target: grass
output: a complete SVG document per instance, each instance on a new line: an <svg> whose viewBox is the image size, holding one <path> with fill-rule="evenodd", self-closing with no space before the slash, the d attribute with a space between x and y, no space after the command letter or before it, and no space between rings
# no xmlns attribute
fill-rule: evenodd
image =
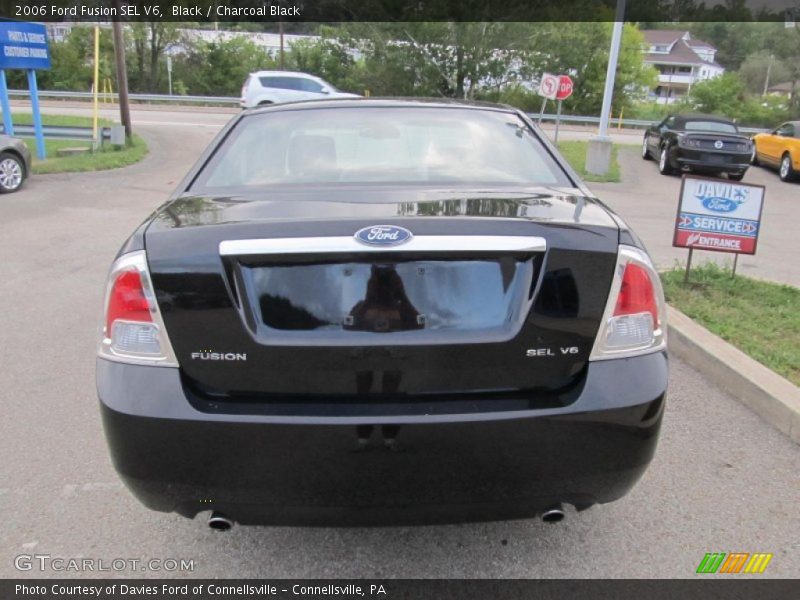
<svg viewBox="0 0 800 600"><path fill-rule="evenodd" d="M621 180L620 175L620 170L617 158L618 148L616 144L612 145L611 165L608 173L604 175L597 175L589 173L585 170L586 157L588 145L588 142L582 141L564 141L558 143L558 149L571 166L576 170L583 180L590 182L618 182Z"/></svg>
<svg viewBox="0 0 800 600"><path fill-rule="evenodd" d="M47 159L39 160L36 156L36 144L33 138L23 138L30 149L33 156L32 170L33 174L80 172L114 169L130 165L142 160L148 154L148 147L142 138L134 134L132 142L122 147L116 147L106 143L96 151L78 155L66 156L58 156L57 152L60 148L83 147L91 147L91 142L78 140L46 139L45 144ZM90 117L42 114L43 125L60 126L92 127L92 121ZM14 124L32 124L33 119L30 113L13 114ZM99 127L108 126L113 123L106 119L98 119Z"/></svg>
<svg viewBox="0 0 800 600"><path fill-rule="evenodd" d="M790 286L761 281L741 276L731 277L731 271L710 263L692 269L687 286L683 284L684 269L680 268L662 274L667 301L681 311L756 360L796 384L800 386L800 289Z"/></svg>

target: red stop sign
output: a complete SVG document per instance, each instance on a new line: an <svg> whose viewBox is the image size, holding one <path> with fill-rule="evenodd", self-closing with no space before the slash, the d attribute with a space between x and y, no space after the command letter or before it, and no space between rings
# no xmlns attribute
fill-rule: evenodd
<svg viewBox="0 0 800 600"><path fill-rule="evenodd" d="M573 82L571 78L567 75L559 75L559 83L558 90L556 96L556 100L563 100L567 98L572 95L573 91Z"/></svg>

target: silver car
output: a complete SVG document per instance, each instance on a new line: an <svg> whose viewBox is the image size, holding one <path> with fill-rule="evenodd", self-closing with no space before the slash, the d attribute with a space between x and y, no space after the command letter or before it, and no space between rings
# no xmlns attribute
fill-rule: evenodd
<svg viewBox="0 0 800 600"><path fill-rule="evenodd" d="M0 134L0 193L9 193L17 191L31 172L31 154L24 140L11 136Z"/></svg>
<svg viewBox="0 0 800 600"><path fill-rule="evenodd" d="M359 96L339 91L333 85L318 77L306 73L283 71L258 71L250 74L242 87L240 106L244 108L251 108L264 105L311 100L338 98L351 98Z"/></svg>

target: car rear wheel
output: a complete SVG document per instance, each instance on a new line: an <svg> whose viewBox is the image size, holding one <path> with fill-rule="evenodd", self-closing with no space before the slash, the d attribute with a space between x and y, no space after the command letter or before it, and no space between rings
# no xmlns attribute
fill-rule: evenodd
<svg viewBox="0 0 800 600"><path fill-rule="evenodd" d="M668 155L669 151L666 145L661 148L659 159L659 170L662 175L671 175L674 171L670 164Z"/></svg>
<svg viewBox="0 0 800 600"><path fill-rule="evenodd" d="M782 156L779 171L779 175L781 180L786 182L795 180L797 174L794 170L792 164L791 156L787 153Z"/></svg>
<svg viewBox="0 0 800 600"><path fill-rule="evenodd" d="M744 178L745 172L740 172L742 173L728 173L726 177L730 180L736 181L740 181Z"/></svg>
<svg viewBox="0 0 800 600"><path fill-rule="evenodd" d="M9 193L17 191L22 185L24 178L24 167L20 159L11 153L0 153L0 193Z"/></svg>
<svg viewBox="0 0 800 600"><path fill-rule="evenodd" d="M648 137L646 133L643 140L642 149L642 159L645 160L652 160L652 157L650 155L648 148Z"/></svg>

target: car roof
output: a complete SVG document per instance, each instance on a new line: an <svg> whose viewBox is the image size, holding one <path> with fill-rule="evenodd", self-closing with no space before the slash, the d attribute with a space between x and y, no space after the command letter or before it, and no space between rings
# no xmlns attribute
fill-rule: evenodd
<svg viewBox="0 0 800 600"><path fill-rule="evenodd" d="M676 121L683 122L695 120L704 120L735 124L735 122L730 118L724 116L700 113L682 113L673 115L676 119Z"/></svg>
<svg viewBox="0 0 800 600"><path fill-rule="evenodd" d="M432 107L437 108L463 108L477 110L491 110L517 114L518 110L508 105L488 102L441 98L407 97L356 97L354 98L344 98L298 101L268 105L245 110L242 114L249 114L295 110L311 110L319 108L341 108L372 107L389 108L393 107L406 108Z"/></svg>
<svg viewBox="0 0 800 600"><path fill-rule="evenodd" d="M319 77L311 74L300 72L291 71L269 70L263 71L258 71L250 73L250 75L257 76L281 76L297 78L300 77L316 79L322 79Z"/></svg>

